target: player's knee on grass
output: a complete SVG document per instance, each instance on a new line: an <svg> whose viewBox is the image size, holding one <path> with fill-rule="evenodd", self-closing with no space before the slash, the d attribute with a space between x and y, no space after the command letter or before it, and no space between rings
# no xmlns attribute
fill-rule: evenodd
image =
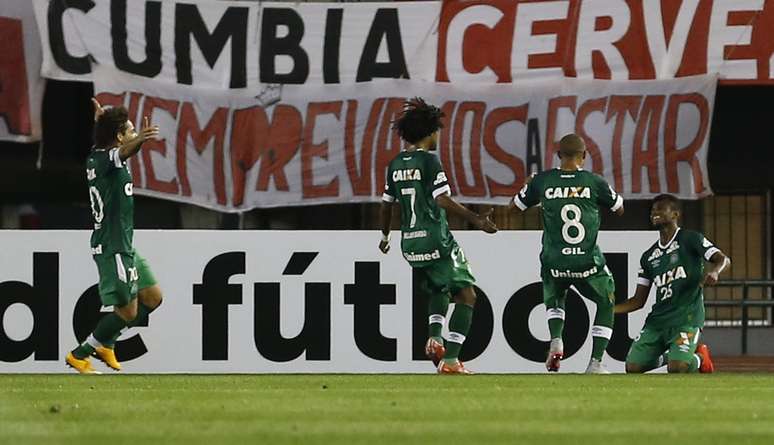
<svg viewBox="0 0 774 445"><path fill-rule="evenodd" d="M136 318L138 313L138 309L137 298L134 298L131 302L124 306L114 308L114 312L120 317L127 323L132 321Z"/></svg>
<svg viewBox="0 0 774 445"><path fill-rule="evenodd" d="M683 361L671 360L668 362L667 369L668 373L688 373L690 370L690 363Z"/></svg>
<svg viewBox="0 0 774 445"><path fill-rule="evenodd" d="M476 301L476 295L473 287L471 286L463 289L455 295L454 299L455 303L460 304L465 304L470 306L474 306Z"/></svg>
<svg viewBox="0 0 774 445"><path fill-rule="evenodd" d="M154 285L147 288L141 289L138 293L138 298L140 302L147 307L151 309L155 309L161 304L163 300L163 296L160 288L158 285Z"/></svg>
<svg viewBox="0 0 774 445"><path fill-rule="evenodd" d="M640 364L630 362L626 362L625 366L626 368L626 373L644 373L645 371L644 367Z"/></svg>

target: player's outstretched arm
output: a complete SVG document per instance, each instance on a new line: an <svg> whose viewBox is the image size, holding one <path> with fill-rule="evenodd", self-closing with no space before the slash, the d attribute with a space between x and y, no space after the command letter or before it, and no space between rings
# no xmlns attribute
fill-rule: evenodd
<svg viewBox="0 0 774 445"><path fill-rule="evenodd" d="M390 246L390 228L392 217L392 213L393 203L384 201L381 202L380 217L382 238L379 244L379 248L384 254L388 253Z"/></svg>
<svg viewBox="0 0 774 445"><path fill-rule="evenodd" d="M493 208L480 215L473 212L455 201L447 194L441 194L435 199L439 206L448 212L462 217L468 222L484 232L492 234L497 232L498 228L490 218L490 217L494 210Z"/></svg>
<svg viewBox="0 0 774 445"><path fill-rule="evenodd" d="M96 123L100 116L104 113L104 109L95 97L92 97L91 101L94 109L94 120Z"/></svg>
<svg viewBox="0 0 774 445"><path fill-rule="evenodd" d="M727 266L731 264L731 260L721 251L716 251L709 260L709 265L706 270L704 275L703 284L705 286L711 286L717 283L719 275Z"/></svg>
<svg viewBox="0 0 774 445"><path fill-rule="evenodd" d="M615 305L614 310L614 314L624 314L641 309L645 305L650 290L650 286L645 286L641 284L638 284L634 296L620 304Z"/></svg>
<svg viewBox="0 0 774 445"><path fill-rule="evenodd" d="M149 139L156 138L159 133L159 127L156 125L151 126L147 116L143 118L143 125L140 131L135 138L123 144L119 148L119 155L121 160L124 161L137 153L140 149L143 143Z"/></svg>

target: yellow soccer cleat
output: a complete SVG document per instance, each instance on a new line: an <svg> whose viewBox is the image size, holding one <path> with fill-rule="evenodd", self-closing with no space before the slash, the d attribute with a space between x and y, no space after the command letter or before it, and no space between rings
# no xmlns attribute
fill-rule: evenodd
<svg viewBox="0 0 774 445"><path fill-rule="evenodd" d="M112 369L116 371L121 371L121 365L116 358L115 354L114 349L105 347L98 347L93 354L96 358Z"/></svg>
<svg viewBox="0 0 774 445"><path fill-rule="evenodd" d="M66 364L77 371L82 374L101 374L93 369L90 362L88 358L82 359L76 358L71 352L66 355Z"/></svg>

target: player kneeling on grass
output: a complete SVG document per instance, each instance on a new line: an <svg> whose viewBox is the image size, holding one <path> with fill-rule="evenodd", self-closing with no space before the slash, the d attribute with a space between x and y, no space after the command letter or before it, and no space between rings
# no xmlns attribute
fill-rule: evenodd
<svg viewBox="0 0 774 445"><path fill-rule="evenodd" d="M103 306L113 306L114 312L103 316L92 333L86 341L67 354L66 363L81 373L96 373L89 362L89 356L93 355L117 372L121 367L115 356L113 348L122 331L130 327L147 324L149 313L159 306L162 300L161 291L147 263L133 248L133 183L126 160L138 152L145 141L158 135L158 126L150 126L146 117L138 135L124 107L102 109L97 101L93 100L95 108L95 146L85 162L94 227L91 238L91 250L99 273L99 292Z"/></svg>
<svg viewBox="0 0 774 445"><path fill-rule="evenodd" d="M447 211L460 216L476 227L488 233L495 233L498 227L488 218L492 211L479 215L458 204L450 196L451 192L446 175L437 156L428 152L436 149L439 129L443 127L441 110L424 102L421 97L405 102L403 112L393 127L409 146L392 160L389 166L381 210L382 240L378 246L385 255L389 249L392 204L397 200L401 209L402 252L404 257L420 276L422 291L429 295L429 336L425 351L441 374L466 374L470 373L458 359L459 353L471 325L473 309L476 297L473 285L475 281L463 252L450 232L446 216ZM449 323L449 337L445 347L442 330L448 308L450 294L456 304Z"/></svg>
<svg viewBox="0 0 774 445"><path fill-rule="evenodd" d="M700 233L683 229L678 226L681 209L679 200L675 196L663 194L654 198L650 216L651 222L659 231L659 240L641 256L635 297L615 306L615 313L620 314L640 309L645 305L652 285L656 286L656 302L647 318L643 329L632 345L626 359L626 372L631 373L641 373L660 367L666 362L670 373L711 373L714 369L708 347L698 341L705 318L702 287L706 285L714 285L723 269L730 263L729 258ZM709 261L709 267L705 269L704 262Z"/></svg>

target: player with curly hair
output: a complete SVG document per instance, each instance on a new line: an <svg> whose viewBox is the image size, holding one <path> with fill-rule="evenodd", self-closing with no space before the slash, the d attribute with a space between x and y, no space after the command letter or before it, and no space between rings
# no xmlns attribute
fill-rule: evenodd
<svg viewBox="0 0 774 445"><path fill-rule="evenodd" d="M450 232L446 216L447 212L459 215L475 227L488 233L495 233L498 227L489 219L492 209L482 215L476 214L453 200L447 177L437 156L430 152L436 149L439 131L443 126L443 111L419 98L405 101L403 113L394 123L394 129L407 144L407 148L396 156L389 165L381 209L382 239L378 247L385 254L389 251L390 231L393 204L397 202L401 210L401 249L404 257L418 273L421 289L429 298L429 337L424 351L436 366L439 374L470 374L459 360L459 353L471 325L476 296L473 286L475 281L464 253ZM442 334L450 299L456 303L449 322L449 334L444 345Z"/></svg>

